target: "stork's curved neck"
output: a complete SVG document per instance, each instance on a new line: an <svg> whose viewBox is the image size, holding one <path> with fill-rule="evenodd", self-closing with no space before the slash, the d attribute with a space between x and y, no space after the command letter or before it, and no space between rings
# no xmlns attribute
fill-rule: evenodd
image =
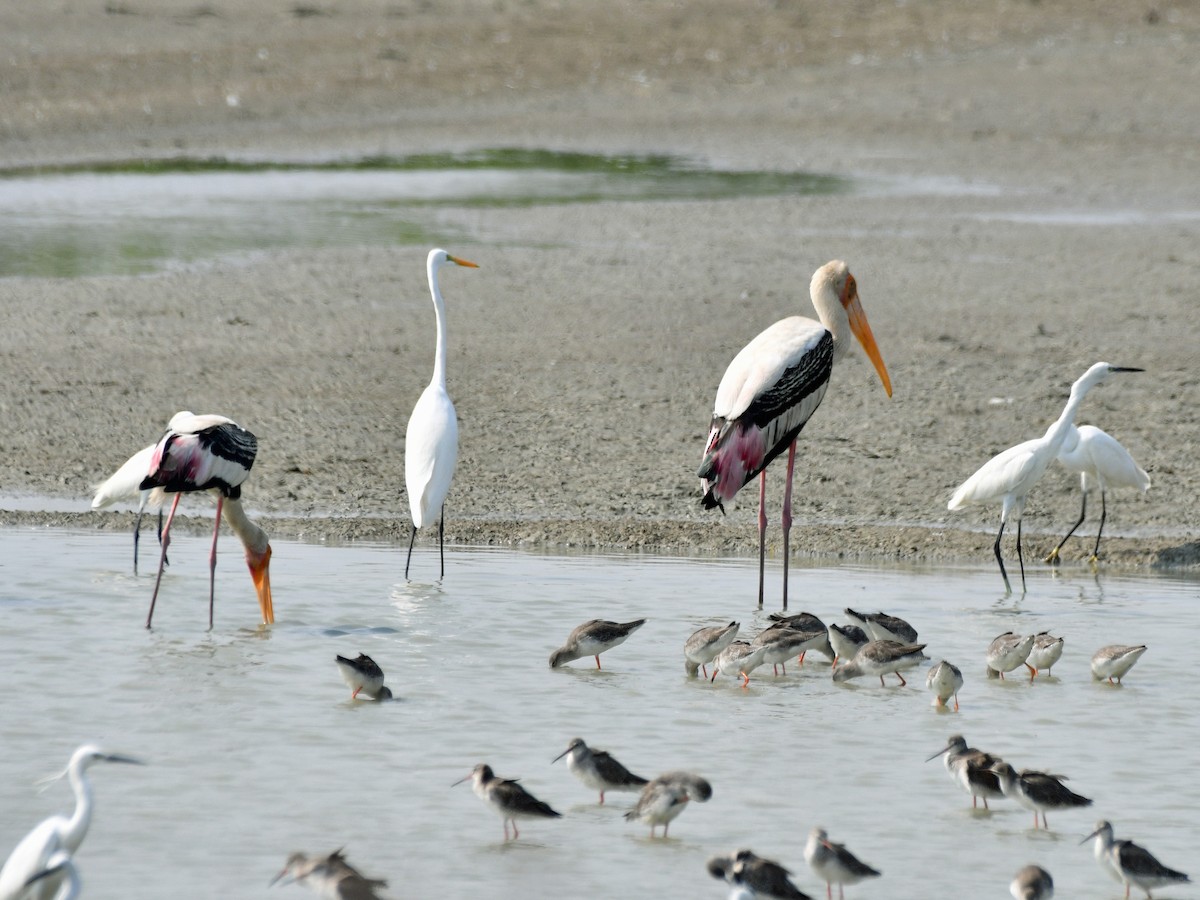
<svg viewBox="0 0 1200 900"><path fill-rule="evenodd" d="M840 360L849 351L851 335L848 316L839 296L829 281L812 284L810 291L810 298L821 324L830 332L833 342L833 357L835 361Z"/></svg>
<svg viewBox="0 0 1200 900"><path fill-rule="evenodd" d="M427 273L429 286L432 296L436 320L436 345L434 367L430 384L439 386L444 390L446 386L446 366L447 344L444 317L444 305L438 283L438 269L441 263L431 257L427 262Z"/></svg>
<svg viewBox="0 0 1200 900"><path fill-rule="evenodd" d="M269 537L266 532L248 517L239 499L225 499L222 508L222 514L226 522L242 542L248 553L253 553L257 555L264 553L269 543Z"/></svg>

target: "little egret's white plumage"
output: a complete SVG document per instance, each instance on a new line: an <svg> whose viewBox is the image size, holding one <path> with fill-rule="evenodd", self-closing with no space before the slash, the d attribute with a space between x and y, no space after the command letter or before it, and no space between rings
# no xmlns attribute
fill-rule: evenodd
<svg viewBox="0 0 1200 900"><path fill-rule="evenodd" d="M155 445L150 445L132 456L111 476L97 487L90 507L95 511L117 502L139 498L139 505L133 531L134 543L134 574L138 572L138 554L141 520L147 507L158 509L158 533L161 541L162 525L162 503L163 495L161 491L139 488L149 468Z"/></svg>
<svg viewBox="0 0 1200 900"><path fill-rule="evenodd" d="M772 460L788 449L788 458L782 518L783 538L783 608L787 609L788 572L792 485L797 437L820 404L828 386L834 362L850 350L849 333L858 340L874 366L889 397L892 392L890 379L858 297L856 282L845 263L836 259L817 269L810 283L810 296L820 322L798 315L780 320L759 334L736 355L723 375L716 394L709 435L697 474L702 480L704 508L721 507L757 475L761 475L759 503L759 607L762 603L765 560L765 470Z"/></svg>
<svg viewBox="0 0 1200 900"><path fill-rule="evenodd" d="M81 879L77 868L74 864L72 856L63 849L54 853L47 862L46 867L29 878L26 882L27 891L43 880L54 877L60 879L58 892L54 895L53 900L75 900L81 895Z"/></svg>
<svg viewBox="0 0 1200 900"><path fill-rule="evenodd" d="M436 326L436 343L434 367L431 379L414 408L407 425L405 447L405 479L413 525L405 571L407 577L417 530L437 519L441 576L444 577L444 502L452 481L458 454L458 428L456 410L447 392L446 381L447 344L444 305L438 282L438 271L447 261L465 267L478 268L477 264L451 255L441 249L433 249L427 257L427 275L435 312Z"/></svg>
<svg viewBox="0 0 1200 900"><path fill-rule="evenodd" d="M12 851L0 872L0 900L51 900L69 873L58 854L65 852L68 856L78 850L89 829L94 807L93 794L85 771L95 762L111 762L141 764L140 760L121 755L107 753L95 745L83 745L73 753L65 770L54 778L66 775L75 795L76 805L72 816L55 815L44 820L25 836ZM30 880L52 867L57 869L29 884Z"/></svg>
<svg viewBox="0 0 1200 900"><path fill-rule="evenodd" d="M272 552L266 532L249 519L241 505L241 485L248 476L257 452L257 438L230 419L220 415L197 415L189 411L181 411L173 416L166 431L154 448L148 469L140 485L141 490L154 489L175 494L161 538L162 553L146 626L150 628L170 541L170 530L182 493L211 492L216 495L217 505L210 559L210 629L213 623L217 537L223 517L241 541L259 600L263 624L274 622L273 606L269 576L269 563Z"/></svg>
<svg viewBox="0 0 1200 900"><path fill-rule="evenodd" d="M1106 494L1108 490L1129 487L1144 492L1150 487L1150 479L1147 473L1139 467L1131 455L1122 444L1103 430L1089 425L1070 428L1057 457L1059 463L1065 468L1080 475L1082 500L1080 516L1067 534L1045 559L1047 563L1058 564L1061 549L1085 519L1088 493L1098 487L1102 503L1102 513L1093 552L1089 560L1094 563L1098 560L1098 552L1106 516Z"/></svg>
<svg viewBox="0 0 1200 900"><path fill-rule="evenodd" d="M1078 409L1087 393L1116 373L1144 371L1137 368L1120 367L1099 361L1089 368L1072 386L1069 398L1059 417L1040 438L1025 441L1000 453L982 466L955 491L948 504L948 509L957 510L969 504L988 504L1000 500L1002 504L1001 521L994 545L994 551L1007 591L1012 592L1000 550L1000 542L1009 516L1015 515L1017 523L1017 551L1024 592L1025 577L1021 544L1021 520L1027 496L1042 477L1050 463L1057 457L1066 440Z"/></svg>

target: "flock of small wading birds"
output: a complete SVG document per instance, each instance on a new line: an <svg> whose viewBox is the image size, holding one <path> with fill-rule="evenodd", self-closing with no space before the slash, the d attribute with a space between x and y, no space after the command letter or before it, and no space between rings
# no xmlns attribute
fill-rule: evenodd
<svg viewBox="0 0 1200 900"><path fill-rule="evenodd" d="M890 396L891 382L845 263L834 260L815 271L809 291L820 321L796 316L779 321L754 338L731 362L718 388L709 436L699 470L705 508L721 507L757 476L760 480L759 606L765 573L765 474L770 461L788 450L783 516L784 610L787 606L788 528L797 437L826 394L833 363L849 350L849 334L860 342ZM150 626L167 558L171 524L183 493L208 492L216 497L217 512L210 558L209 623L212 627L217 536L223 518L242 542L265 624L275 621L269 576L270 546L266 533L241 507L241 488L257 455L256 437L224 416L177 413L160 439L137 453L96 491L93 508L140 497L134 564L141 513L175 494L165 525L160 528L160 560L146 626ZM953 494L948 508L999 502L1003 510L994 550L1007 590L1012 590L999 546L1007 523L1015 516L1022 588L1026 585L1019 527L1025 500L1053 460L1080 474L1083 503L1079 520L1046 561L1055 563L1063 545L1085 519L1088 493L1099 488L1103 513L1091 560L1097 559L1109 489L1124 487L1149 488L1149 479L1120 444L1098 428L1073 424L1087 391L1117 373L1141 371L1100 362L1075 381L1062 414L1041 437L1018 444L988 461ZM781 666L813 649L831 658L834 682L865 676L897 675L928 660L912 626L897 617L844 610L851 623L827 626L811 613L770 615L774 623L751 640L738 640L739 622L699 629L684 642L685 669L690 677L737 673L745 684L760 665ZM405 575L418 529L438 522L440 566L444 577L443 508L457 459L457 418L446 389L446 329L437 273L443 264L476 265L435 248L426 259L437 329L434 375L412 412L406 434L405 477L413 523ZM82 881L72 858L88 831L94 802L86 770L97 761L135 763L139 761L86 744L74 753L65 771L77 799L73 815L51 817L34 828L12 851L0 872L0 900L68 898L80 895ZM558 758L604 802L606 792L637 791L639 796L625 818L667 831L689 802L706 802L714 789L698 774L676 770L648 779L635 775L609 754L575 738ZM1046 812L1092 804L1062 784L1062 776L1015 768L956 735L938 752L952 778L978 802L1007 796L1034 812L1034 828L1048 827ZM357 872L340 850L326 855L292 854L273 883L299 882L335 900L370 900L387 882ZM1100 866L1119 883L1145 891L1190 880L1131 841L1115 839L1111 823L1102 820L1088 837ZM707 860L708 873L730 884L730 898L805 898L784 866L743 849ZM466 777L479 797L502 817L505 840L518 838L517 819L554 819L561 815L514 780L502 779L482 762ZM1062 655L1062 637L1006 633L997 637L986 650L988 676L999 678L1025 665L1033 678ZM817 827L810 834L803 857L828 891L882 875ZM621 623L598 619L581 624L550 657L550 667L601 654L626 641L646 620ZM381 668L364 653L353 659L337 656L336 663L354 698L391 699ZM1120 682L1147 647L1114 645L1097 650L1090 663L1094 677ZM939 707L955 701L963 681L960 669L943 659L930 667L925 681ZM1016 900L1045 900L1055 893L1050 873L1033 864L1018 872L1009 888Z"/></svg>

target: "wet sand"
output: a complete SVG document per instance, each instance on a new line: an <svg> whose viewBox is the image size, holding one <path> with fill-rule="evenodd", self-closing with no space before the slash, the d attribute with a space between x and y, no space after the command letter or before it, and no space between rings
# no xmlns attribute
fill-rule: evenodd
<svg viewBox="0 0 1200 900"><path fill-rule="evenodd" d="M757 546L753 489L725 517L700 511L695 473L722 370L741 346L778 317L812 313L806 290L813 269L833 257L848 261L896 388L890 401L861 354L840 363L824 403L801 438L793 545L796 555L874 560L989 562L998 508L948 513L951 490L994 453L1040 433L1059 414L1072 381L1097 359L1147 369L1094 390L1078 417L1118 436L1153 478L1149 493L1110 496L1103 565L1114 568L1200 566L1198 366L1200 100L1200 10L1147 6L1107 13L1089 2L960 4L697 4L135 2L31 4L0 13L0 163L6 167L179 155L304 159L516 146L601 152L682 154L722 168L828 172L875 185L838 196L429 210L429 225L481 269L446 272L451 390L460 415L460 465L447 507L447 539L467 543L746 554ZM434 333L421 247L276 253L142 278L6 279L0 361L4 384L0 493L82 498L182 408L228 414L258 434L261 448L245 497L274 533L323 540L407 538L402 441L408 414L430 374ZM1031 497L1025 516L1026 558L1033 567L1079 514L1077 481L1055 468ZM0 512L0 523L128 528L129 514ZM1064 566L1086 567L1087 538L1069 544ZM770 518L777 521L783 471L770 478Z"/></svg>

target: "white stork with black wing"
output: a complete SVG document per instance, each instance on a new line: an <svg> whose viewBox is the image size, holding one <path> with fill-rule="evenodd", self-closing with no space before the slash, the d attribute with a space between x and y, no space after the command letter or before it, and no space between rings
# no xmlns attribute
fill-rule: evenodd
<svg viewBox="0 0 1200 900"><path fill-rule="evenodd" d="M787 581L792 485L797 437L825 396L834 363L849 351L848 333L857 338L873 364L889 397L892 393L890 379L858 297L856 281L845 263L836 259L816 270L810 285L810 295L820 321L800 316L785 318L763 331L737 354L725 372L717 392L710 433L698 474L703 483L703 507L720 507L760 472L759 513L759 605L762 606L765 559L765 469L785 449L789 450L782 520L784 546L783 608L787 608Z"/></svg>
<svg viewBox="0 0 1200 900"><path fill-rule="evenodd" d="M217 497L217 511L210 557L210 628L212 627L217 541L222 515L243 543L247 562L259 599L264 625L274 621L269 575L270 546L266 532L248 518L240 503L241 485L247 478L257 453L257 438L230 419L219 415L198 415L185 411L172 416L166 432L154 447L147 472L140 485L141 490L156 489L176 494L162 532L162 554L146 627L150 627L170 538L170 529L182 493L212 491Z"/></svg>

